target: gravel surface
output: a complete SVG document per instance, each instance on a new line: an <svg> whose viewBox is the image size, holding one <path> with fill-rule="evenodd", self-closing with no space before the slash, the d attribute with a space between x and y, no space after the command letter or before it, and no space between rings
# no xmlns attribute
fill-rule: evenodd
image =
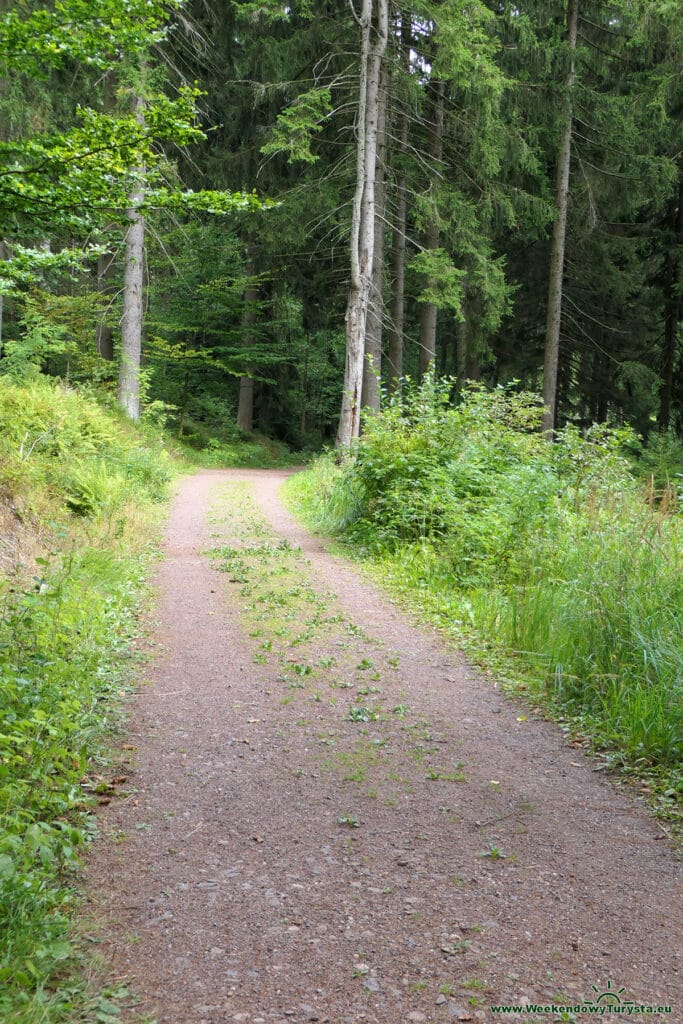
<svg viewBox="0 0 683 1024"><path fill-rule="evenodd" d="M548 723L535 720L464 662L438 635L418 626L292 520L276 496L284 471L205 471L183 480L168 524L164 559L157 574L158 604L152 663L135 699L119 758L131 774L115 799L101 809L100 835L87 867L90 908L100 921L103 953L111 979L124 980L139 1002L127 1019L146 1013L160 1024L304 1024L572 1020L556 1011L495 1012L496 1004L576 1005L591 997L628 1013L628 1003L673 1006L672 1013L649 1013L648 1019L682 1023L680 869L659 826ZM217 546L229 551L220 571L205 552ZM614 1019L581 1012L577 1020Z"/></svg>

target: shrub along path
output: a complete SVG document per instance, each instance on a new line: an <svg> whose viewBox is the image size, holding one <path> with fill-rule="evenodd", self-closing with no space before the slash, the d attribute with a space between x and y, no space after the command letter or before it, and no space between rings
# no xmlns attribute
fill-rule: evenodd
<svg viewBox="0 0 683 1024"><path fill-rule="evenodd" d="M327 1022L331 1024L574 1019L531 1011L504 1015L490 1009L501 1004L579 1004L583 998L673 1006L673 1012L648 1014L650 1020L682 1021L680 871L659 826L564 742L560 732L509 701L431 633L418 627L294 522L276 497L282 471L206 471L183 481L168 525L165 560L158 571L159 602L156 658L136 700L120 759L132 761L127 788L101 812L101 832L117 841L100 842L89 866L89 889L112 972L141 999L135 1013L149 1013L160 1024Z"/></svg>

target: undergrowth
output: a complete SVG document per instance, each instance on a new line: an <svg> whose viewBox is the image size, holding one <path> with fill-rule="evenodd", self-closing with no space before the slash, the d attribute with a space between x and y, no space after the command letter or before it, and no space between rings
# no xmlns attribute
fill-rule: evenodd
<svg viewBox="0 0 683 1024"><path fill-rule="evenodd" d="M159 437L143 434L87 396L40 379L23 386L0 379L0 494L8 526L0 595L0 1020L20 1024L117 1020L118 1008L106 993L93 993L83 979L78 941L74 941L73 912L78 902L75 871L80 851L92 834L87 778L94 759L102 758L128 674L130 642L160 508L173 469Z"/></svg>
<svg viewBox="0 0 683 1024"><path fill-rule="evenodd" d="M86 392L74 390L40 377L22 384L0 377L0 497L9 504L18 522L39 530L48 517L60 520L68 510L89 523L90 536L93 527L108 534L122 534L128 519L127 509L143 495L152 500L161 500L172 475L172 464L159 431L134 428L117 409L104 407Z"/></svg>
<svg viewBox="0 0 683 1024"><path fill-rule="evenodd" d="M503 667L575 731L609 754L608 762L653 779L663 813L674 815L683 745L683 563L678 496L670 481L656 494L635 479L625 453L637 446L629 431L594 427L583 436L569 427L550 445L538 432L540 408L536 397L502 389L490 392L478 387L466 391L457 405L450 403L450 382L429 381L392 399L383 413L366 419L362 438L341 465L331 456L321 457L308 472L290 479L286 489L295 508L318 530L341 537L417 609L462 639L490 666Z"/></svg>
<svg viewBox="0 0 683 1024"><path fill-rule="evenodd" d="M275 468L301 464L302 458L300 453L293 453L286 444L257 432L246 433L233 424L222 423L217 436L196 425L194 430L184 435L181 441L181 449L184 456L193 465L212 468Z"/></svg>

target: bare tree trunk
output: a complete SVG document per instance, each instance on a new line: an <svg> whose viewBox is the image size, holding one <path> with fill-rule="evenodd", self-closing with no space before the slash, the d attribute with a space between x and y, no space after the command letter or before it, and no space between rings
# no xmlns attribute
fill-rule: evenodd
<svg viewBox="0 0 683 1024"><path fill-rule="evenodd" d="M138 170L139 183L130 196L130 208L125 212L129 224L125 238L125 252L123 302L123 313L121 321L121 357L118 384L118 401L128 416L137 421L140 415L140 389L141 345L143 314L144 257L145 220L139 209L145 197L144 176L144 166ZM135 100L135 117L140 125L144 125L144 104L140 97Z"/></svg>
<svg viewBox="0 0 683 1024"><path fill-rule="evenodd" d="M107 319L110 315L115 292L114 281L116 269L116 255L113 247L98 257L97 268L97 289L99 294L107 299L106 305L100 315L100 319L96 328L96 350L99 356L108 361L114 361L114 332L112 327L107 323ZM118 74L114 70L104 75L104 108L107 113L114 113L116 106L116 87L118 80ZM108 234L117 231L117 225L111 224L105 229Z"/></svg>
<svg viewBox="0 0 683 1024"><path fill-rule="evenodd" d="M384 255L386 183L387 118L389 85L386 64L382 63L380 68L375 189L374 245L371 287L367 317L365 355L363 371L362 405L376 412L380 410L382 355L382 335L384 311Z"/></svg>
<svg viewBox="0 0 683 1024"><path fill-rule="evenodd" d="M670 426L675 364L678 344L678 330L681 317L680 277L680 247L683 242L683 172L679 177L679 186L677 195L671 200L667 220L668 233L667 242L667 252L664 277L664 332L663 363L661 379L658 424L660 430L665 430Z"/></svg>
<svg viewBox="0 0 683 1024"><path fill-rule="evenodd" d="M178 427L178 437L182 438L184 434L185 421L187 412L187 407L189 396L189 385L190 375L189 370L186 370L184 375L183 384L181 395L181 400L179 412Z"/></svg>
<svg viewBox="0 0 683 1024"><path fill-rule="evenodd" d="M115 256L112 251L108 251L98 257L97 272L97 290L101 295L110 299L113 293L113 280L115 273ZM113 346L113 328L106 323L108 308L101 313L101 319L96 328L96 346L99 356L108 361L112 361L114 357Z"/></svg>
<svg viewBox="0 0 683 1024"><path fill-rule="evenodd" d="M250 433L253 429L254 386L254 380L252 376L245 375L240 378L240 386L238 403L237 422L238 428L245 432Z"/></svg>
<svg viewBox="0 0 683 1024"><path fill-rule="evenodd" d="M301 382L302 403L300 419L300 434L303 442L307 427L307 414L309 397L308 393L309 385L309 343L308 336L306 336Z"/></svg>
<svg viewBox="0 0 683 1024"><path fill-rule="evenodd" d="M357 131L357 157L356 186L352 208L350 285L346 317L346 352L344 388L337 438L337 447L348 447L359 434L367 317L374 254L375 188L380 70L388 39L388 0L363 0L359 22L361 30L361 60Z"/></svg>
<svg viewBox="0 0 683 1024"><path fill-rule="evenodd" d="M420 306L420 330L418 366L420 379L434 365L436 354L436 337L438 313L437 307L433 303L423 302ZM444 111L445 101L445 81L430 82L430 90L432 94L432 119L429 148L431 158L436 163L441 163L443 155ZM426 250L433 250L439 248L440 236L438 221L435 215L425 231L423 245Z"/></svg>
<svg viewBox="0 0 683 1024"><path fill-rule="evenodd" d="M408 145L408 115L406 110L401 108L396 126L398 166L395 180L396 202L394 215L390 270L392 286L390 312L387 334L388 390L392 392L398 389L403 373L405 269L407 213L407 175L402 161ZM404 73L408 73L411 36L411 24L409 15L403 14L401 28L401 48L400 61Z"/></svg>
<svg viewBox="0 0 683 1024"><path fill-rule="evenodd" d="M389 325L387 330L388 340L387 358L388 366L388 385L390 392L396 390L403 375L405 294L405 276L407 205L406 176L402 170L397 176L396 183L397 194L391 255L391 270L392 288ZM407 142L408 128L407 118L404 122L401 139Z"/></svg>
<svg viewBox="0 0 683 1024"><path fill-rule="evenodd" d="M254 387L253 369L249 367L247 373L241 377L238 403L237 422L238 428L246 432L253 431ZM254 267L251 263L246 270L253 280L245 289L245 305L242 320L242 325L244 332L244 342L246 346L251 346L255 343L254 330L257 320L258 285L254 278Z"/></svg>
<svg viewBox="0 0 683 1024"><path fill-rule="evenodd" d="M555 195L556 217L554 224L551 251L543 377L543 400L545 408L542 424L542 431L551 438L555 424L560 335L563 293L563 279L573 126L573 102L571 92L575 78L575 49L576 51L579 0L568 0L567 17L567 39L570 52L570 60L566 83L566 117L556 169Z"/></svg>
<svg viewBox="0 0 683 1024"><path fill-rule="evenodd" d="M457 375L461 386L466 380L479 381L481 374L479 358L481 337L482 304L480 296L473 295L467 298L464 311L465 315L464 321L459 324L457 335Z"/></svg>

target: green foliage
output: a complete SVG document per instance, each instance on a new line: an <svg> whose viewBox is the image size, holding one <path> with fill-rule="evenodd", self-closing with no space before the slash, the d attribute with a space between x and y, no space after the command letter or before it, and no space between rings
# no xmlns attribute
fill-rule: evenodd
<svg viewBox="0 0 683 1024"><path fill-rule="evenodd" d="M16 321L7 328L4 349L4 357L0 362L0 376L7 375L17 382L26 380L42 371L48 371L71 381L91 381L101 370L103 361L94 350L92 341L103 314L101 295L94 292L61 295L34 288L15 303Z"/></svg>
<svg viewBox="0 0 683 1024"><path fill-rule="evenodd" d="M69 348L69 343L65 337L66 331L64 327L48 319L42 312L34 300L27 299L19 323L21 334L17 340L7 340L5 347L5 356L0 367L2 373L21 379L29 376L32 371L39 371L46 360L51 356L65 354Z"/></svg>
<svg viewBox="0 0 683 1024"><path fill-rule="evenodd" d="M68 269L73 272L85 270L88 259L96 258L100 250L94 246L86 246L78 248L65 248L56 253L38 249L28 248L17 243L11 246L11 257L0 259L0 294L7 296L21 294L21 286L33 285L37 277L44 275L46 271Z"/></svg>
<svg viewBox="0 0 683 1024"><path fill-rule="evenodd" d="M420 251L411 261L410 267L427 278L425 286L420 296L420 301L430 303L441 309L450 310L460 320L464 319L462 311L463 299L462 300L463 280L466 276L466 271L456 268L450 255L443 248Z"/></svg>
<svg viewBox="0 0 683 1024"><path fill-rule="evenodd" d="M37 377L29 383L19 384L6 377L0 378L0 495L27 500L39 513L41 502L60 503L63 508L114 527L112 516L141 494L159 500L163 497L172 472L172 463L158 435L150 432L145 439L131 432L117 415L106 411L93 399L42 377Z"/></svg>
<svg viewBox="0 0 683 1024"><path fill-rule="evenodd" d="M234 440L221 440L215 437L209 437L199 450L188 453L189 457L193 464L218 468L231 467L272 468L281 466L298 465L301 461L301 457L290 452L286 445L259 435L244 435L237 430Z"/></svg>
<svg viewBox="0 0 683 1024"><path fill-rule="evenodd" d="M113 67L125 56L130 57L145 51L150 43L161 40L165 34L165 23L171 10L179 6L178 0L159 2L152 0L58 0L53 5L30 10L24 4L3 14L0 20L0 60L10 67L18 66L27 73L44 74L46 67L59 67L69 60L80 60L101 70Z"/></svg>
<svg viewBox="0 0 683 1024"><path fill-rule="evenodd" d="M0 142L0 163L5 169L0 178L0 210L6 211L12 227L10 235L21 233L39 237L47 231L64 230L79 234L98 229L114 215L120 217L130 205L130 197L143 178L146 191L144 209L176 207L222 213L253 209L262 206L254 194L235 194L213 190L197 192L166 187L164 180L166 163L161 145L168 142L182 146L205 138L197 122L196 101L199 95L196 89L183 86L173 101L162 94L147 95L143 120L135 113L113 115L84 107L78 109L79 123L67 131L34 135L25 139ZM26 260L21 252L20 271L24 271Z"/></svg>
<svg viewBox="0 0 683 1024"><path fill-rule="evenodd" d="M23 387L4 377L0 381L0 510L7 520L28 565L15 566L7 579L0 577L0 1019L21 1024L72 1024L76 1020L104 1020L107 1008L116 1009L106 996L93 998L74 974L80 954L72 936L72 918L77 899L71 880L81 849L90 836L88 774L93 756L101 754L102 737L117 715L117 702L126 683L127 649L151 548L149 509L164 493L171 465L160 444L133 432L132 428L93 400L39 378ZM36 542L45 553L34 556Z"/></svg>
<svg viewBox="0 0 683 1024"><path fill-rule="evenodd" d="M429 1L416 4L418 14L434 19L435 31L438 45L434 68L437 75L449 78L460 87L470 91L485 90L493 96L499 95L504 85L504 78L494 58L498 44L491 29L496 16L485 4L477 1L465 7L457 0L435 3Z"/></svg>
<svg viewBox="0 0 683 1024"><path fill-rule="evenodd" d="M647 444L640 453L636 465L637 473L650 483L655 495L660 496L666 500L673 500L683 501L683 441L671 430L653 433L648 437Z"/></svg>
<svg viewBox="0 0 683 1024"><path fill-rule="evenodd" d="M40 282L43 271L55 266L82 267L85 256L76 246L80 238L88 256L99 232L123 220L135 192L145 192L142 208L146 211L171 208L224 214L265 207L254 194L214 189L196 191L178 188L163 147L183 147L206 138L196 110L200 92L194 85L177 84L172 97L160 90L148 65L149 49L166 37L168 16L182 4L176 0L159 3L149 0L61 0L52 5L10 11L0 16L0 73L4 79L35 89L40 79L69 65L80 77L116 68L120 89L120 107L116 110L110 95L103 105L99 84L86 87L85 102L73 102L52 127L30 117L20 118L17 129L0 137L0 208L4 224L0 282L3 294L12 294L20 284ZM66 233L70 243L55 253L41 254L35 243L58 237L60 242Z"/></svg>
<svg viewBox="0 0 683 1024"><path fill-rule="evenodd" d="M272 130L272 139L261 147L261 152L266 155L286 151L290 162L300 161L308 163L315 163L320 158L311 151L311 141L315 134L321 132L325 118L329 115L331 108L331 93L328 87L313 89L300 94L291 106L277 116L277 126Z"/></svg>
<svg viewBox="0 0 683 1024"><path fill-rule="evenodd" d="M0 1014L3 1020L62 1021L67 1024L75 1019L74 988L64 981L77 956L71 941L70 916L77 900L69 885L69 874L78 863L79 849L88 839L87 798L81 784L100 736L110 723L123 681L119 657L134 623L132 617L141 582L142 564L138 558L116 558L108 551L89 549L75 555L41 558L35 582L23 590L3 588L0 622L0 929Z"/></svg>
<svg viewBox="0 0 683 1024"><path fill-rule="evenodd" d="M456 633L469 632L487 647L507 651L517 659L517 669L531 674L560 713L629 765L657 767L671 773L680 762L683 733L683 562L680 518L652 508L631 472L625 453L636 444L631 431L595 427L584 434L570 427L551 445L538 433L539 406L535 397L505 389L466 388L458 405L449 403L452 381L427 382L392 399L385 411L368 419L357 447L340 467L325 457L295 487L307 516L328 530L348 536L364 553L371 552L393 583L414 603Z"/></svg>
<svg viewBox="0 0 683 1024"><path fill-rule="evenodd" d="M476 573L490 574L494 551L502 558L518 543L518 529L532 530L536 515L549 514L558 485L557 475L546 459L546 447L536 429L541 411L537 397L505 390L489 393L475 385L467 389L459 406L449 404L453 381L427 378L419 388L408 387L391 399L383 414L367 418L363 437L345 471L360 498L352 533L370 544L387 546L439 537L445 538L454 570L464 578ZM519 495L527 498L527 506L521 509Z"/></svg>

